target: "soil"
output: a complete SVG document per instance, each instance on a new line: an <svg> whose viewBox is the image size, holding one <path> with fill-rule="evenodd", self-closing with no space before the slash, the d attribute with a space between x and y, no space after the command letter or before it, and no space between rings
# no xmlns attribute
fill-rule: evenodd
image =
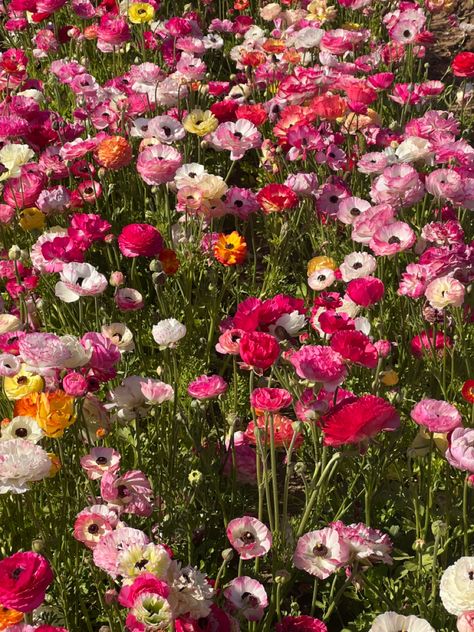
<svg viewBox="0 0 474 632"><path fill-rule="evenodd" d="M431 78L436 79L441 78L447 69L454 55L461 51L474 51L474 0L455 0L454 5L449 15L457 17L457 25L453 23L449 16L444 14L435 15L431 20L430 29L436 36L436 42L433 46L428 48L427 60L430 65L429 74Z"/></svg>

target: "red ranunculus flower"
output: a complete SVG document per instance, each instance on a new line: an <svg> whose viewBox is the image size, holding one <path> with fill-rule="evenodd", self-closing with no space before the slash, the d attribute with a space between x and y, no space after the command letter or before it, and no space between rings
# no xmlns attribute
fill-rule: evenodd
<svg viewBox="0 0 474 632"><path fill-rule="evenodd" d="M267 333L254 331L246 333L241 337L239 353L242 359L248 366L263 370L268 369L275 361L279 357L280 349L277 339L272 335Z"/></svg>
<svg viewBox="0 0 474 632"><path fill-rule="evenodd" d="M371 342L368 336L359 331L351 330L341 330L334 333L330 341L330 345L333 350L338 352L344 359L369 368L376 368L378 361L378 352L376 348Z"/></svg>
<svg viewBox="0 0 474 632"><path fill-rule="evenodd" d="M298 197L294 191L287 186L282 184L268 184L259 191L257 195L257 200L264 213L282 212L294 208L298 203Z"/></svg>
<svg viewBox="0 0 474 632"><path fill-rule="evenodd" d="M369 307L377 303L384 296L384 285L382 281L375 277L368 276L368 277L357 278L350 281L347 287L347 293L353 302L364 307Z"/></svg>
<svg viewBox="0 0 474 632"><path fill-rule="evenodd" d="M382 431L394 431L399 427L400 419L396 409L388 402L382 398L372 395L365 395L359 398L347 398L330 410L320 421L324 436L324 445L334 447L349 444L355 444L371 438Z"/></svg>
<svg viewBox="0 0 474 632"><path fill-rule="evenodd" d="M275 414L273 417L273 435L275 447L278 448L289 447L294 434L293 425L293 420L283 415ZM271 428L270 419L260 415L256 420L256 426L263 431L263 435L261 439L262 443L270 444ZM255 428L255 422L250 421L244 434L252 445L256 445ZM294 446L297 450L303 443L304 439L302 433L297 433Z"/></svg>
<svg viewBox="0 0 474 632"><path fill-rule="evenodd" d="M451 67L454 75L459 77L468 78L474 77L474 52L465 51L460 53L454 57Z"/></svg>

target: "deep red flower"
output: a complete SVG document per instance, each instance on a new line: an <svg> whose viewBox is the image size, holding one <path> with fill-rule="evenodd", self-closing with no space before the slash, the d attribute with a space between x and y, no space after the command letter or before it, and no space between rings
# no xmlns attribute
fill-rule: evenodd
<svg viewBox="0 0 474 632"><path fill-rule="evenodd" d="M334 333L330 341L330 345L333 350L338 352L344 359L369 368L376 368L378 361L378 354L377 350L368 337L360 331L345 330L341 330Z"/></svg>
<svg viewBox="0 0 474 632"><path fill-rule="evenodd" d="M236 113L237 119L244 119L248 120L257 126L261 125L268 119L267 113L262 104L258 103L258 104L245 105L241 105L237 108Z"/></svg>
<svg viewBox="0 0 474 632"><path fill-rule="evenodd" d="M347 287L347 293L352 301L361 306L368 307L377 303L384 296L384 285L382 281L375 277L368 276L368 277L357 278L350 281Z"/></svg>
<svg viewBox="0 0 474 632"><path fill-rule="evenodd" d="M238 107L238 102L232 99L227 99L215 103L210 106L210 110L214 115L218 119L219 123L227 122L236 120L236 111Z"/></svg>
<svg viewBox="0 0 474 632"><path fill-rule="evenodd" d="M469 379L463 385L461 393L463 398L468 402L472 404L474 404L474 381L473 379Z"/></svg>
<svg viewBox="0 0 474 632"><path fill-rule="evenodd" d="M474 52L465 51L460 53L454 57L451 67L454 75L459 77L468 78L474 77Z"/></svg>
<svg viewBox="0 0 474 632"><path fill-rule="evenodd" d="M388 402L382 398L372 395L365 395L359 398L349 398L337 405L321 418L320 423L324 436L324 445L335 447L348 444L355 444L371 438L382 431L394 431L399 427L400 419L396 409Z"/></svg>
<svg viewBox="0 0 474 632"><path fill-rule="evenodd" d="M267 333L254 331L246 333L241 337L239 352L242 359L248 366L263 370L268 369L275 361L279 357L280 349L277 339L272 335Z"/></svg>

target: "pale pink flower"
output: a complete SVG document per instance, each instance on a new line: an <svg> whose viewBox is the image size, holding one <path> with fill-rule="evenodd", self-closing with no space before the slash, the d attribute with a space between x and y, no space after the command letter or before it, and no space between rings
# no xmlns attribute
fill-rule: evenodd
<svg viewBox="0 0 474 632"><path fill-rule="evenodd" d="M222 354L239 355L240 343L240 339L245 332L243 330L235 328L231 328L226 330L219 338L215 348L218 353Z"/></svg>
<svg viewBox="0 0 474 632"><path fill-rule="evenodd" d="M409 164L403 163L386 168L383 173L372 182L370 195L376 204L388 203L394 206L412 206L422 199L425 191L423 184L416 170Z"/></svg>
<svg viewBox="0 0 474 632"><path fill-rule="evenodd" d="M243 560L248 560L263 556L270 550L272 543L272 536L270 531L262 522L255 518L250 516L245 516L231 520L228 524L226 533L230 543Z"/></svg>
<svg viewBox="0 0 474 632"><path fill-rule="evenodd" d="M395 209L390 205L386 204L382 205L373 206L356 219L352 225L351 239L358 243L369 244L376 230L383 226L391 223L395 221Z"/></svg>
<svg viewBox="0 0 474 632"><path fill-rule="evenodd" d="M143 472L136 470L131 470L122 475L115 472L105 472L101 480L101 492L102 498L112 506L117 508L117 510L142 516L149 516L152 512L151 500L153 495L150 482Z"/></svg>
<svg viewBox="0 0 474 632"><path fill-rule="evenodd" d="M407 296L414 299L419 298L423 295L427 286L431 272L430 266L411 263L406 267L406 271L402 275L402 276L397 293L400 295Z"/></svg>
<svg viewBox="0 0 474 632"><path fill-rule="evenodd" d="M372 275L376 268L376 259L371 255L365 252L353 252L345 256L343 262L339 267L343 281L347 283L353 279L361 278Z"/></svg>
<svg viewBox="0 0 474 632"><path fill-rule="evenodd" d="M145 397L146 401L152 404L161 404L168 401L172 401L174 397L174 390L170 385L158 380L148 378L140 382L140 387L142 395Z"/></svg>
<svg viewBox="0 0 474 632"><path fill-rule="evenodd" d="M409 225L405 222L397 221L377 229L370 242L369 246L377 256L385 256L397 253L412 247L416 240L416 235Z"/></svg>
<svg viewBox="0 0 474 632"><path fill-rule="evenodd" d="M171 181L174 177L178 168L182 166L182 155L173 147L162 144L156 144L146 147L139 155L137 161L137 170L142 179L148 184L153 185L163 184Z"/></svg>
<svg viewBox="0 0 474 632"><path fill-rule="evenodd" d="M428 284L425 291L425 296L433 308L441 310L449 306L458 307L463 305L465 293L465 288L463 284L456 279L449 276L444 276L435 279Z"/></svg>
<svg viewBox="0 0 474 632"><path fill-rule="evenodd" d="M336 528L327 527L322 529L313 531L306 534L299 538L293 558L293 562L296 568L303 570L320 579L324 579L328 577L348 562L350 555L350 549L348 544Z"/></svg>
<svg viewBox="0 0 474 632"><path fill-rule="evenodd" d="M352 224L366 211L371 208L371 204L365 200L357 197L349 197L341 200L336 214L338 219L345 224Z"/></svg>
<svg viewBox="0 0 474 632"><path fill-rule="evenodd" d="M56 334L39 333L30 333L21 337L19 341L19 354L27 370L44 375L52 372L56 369L64 368L72 356L70 349Z"/></svg>
<svg viewBox="0 0 474 632"><path fill-rule="evenodd" d="M212 375L210 376L202 375L189 384L187 391L190 396L196 399L201 400L211 399L219 396L227 391L228 385L222 377L218 375Z"/></svg>
<svg viewBox="0 0 474 632"><path fill-rule="evenodd" d="M445 454L446 459L451 465L457 469L474 473L474 429L468 428L456 427L452 432L449 439L449 447Z"/></svg>
<svg viewBox="0 0 474 632"><path fill-rule="evenodd" d="M444 198L453 201L460 201L464 196L463 181L461 175L451 169L444 168L433 171L426 176L425 183L426 190L434 196L434 197L442 199Z"/></svg>
<svg viewBox="0 0 474 632"><path fill-rule="evenodd" d="M94 447L88 454L80 458L81 467L85 470L87 477L91 480L95 480L99 479L107 472L115 472L119 469L121 457L119 453L112 448L104 447Z"/></svg>
<svg viewBox="0 0 474 632"><path fill-rule="evenodd" d="M377 563L393 564L393 560L390 554L393 548L393 544L389 536L381 531L367 526L363 523L352 524L346 526L342 522L338 521L329 525L338 530L340 534L349 545L350 556L365 565L371 565Z"/></svg>
<svg viewBox="0 0 474 632"><path fill-rule="evenodd" d="M78 514L74 523L74 530L73 535L75 539L81 542L89 549L94 549L101 538L113 532L116 527L118 522L118 518L117 514L105 505L94 505L84 509Z"/></svg>
<svg viewBox="0 0 474 632"><path fill-rule="evenodd" d="M85 296L97 296L103 293L108 286L108 282L105 276L100 273L90 263L80 263L72 262L64 264L62 271L60 273L60 279L55 286L55 295L66 303L74 302Z"/></svg>
<svg viewBox="0 0 474 632"><path fill-rule="evenodd" d="M144 305L144 302L142 294L136 290L132 288L119 288L116 292L114 297L114 301L117 307L122 311L136 311L142 309Z"/></svg>
<svg viewBox="0 0 474 632"><path fill-rule="evenodd" d="M246 576L241 576L231 581L228 586L224 591L224 595L229 604L230 609L234 612L238 612L242 616L249 621L257 621L261 620L264 614L264 610L268 603L268 598L265 590L262 584L256 580Z"/></svg>
<svg viewBox="0 0 474 632"><path fill-rule="evenodd" d="M412 419L418 424L426 427L430 432L445 433L449 432L462 425L461 415L456 407L443 400L427 399L422 400L414 406L410 414Z"/></svg>
<svg viewBox="0 0 474 632"><path fill-rule="evenodd" d="M256 126L246 119L240 119L235 122L229 122L221 123L214 132L207 136L206 139L216 150L229 150L231 160L240 160L248 150L261 146L262 139L261 135Z"/></svg>

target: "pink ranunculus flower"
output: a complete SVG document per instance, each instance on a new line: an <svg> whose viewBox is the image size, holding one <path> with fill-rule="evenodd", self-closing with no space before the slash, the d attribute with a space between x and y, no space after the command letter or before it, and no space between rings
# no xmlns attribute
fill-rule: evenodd
<svg viewBox="0 0 474 632"><path fill-rule="evenodd" d="M82 397L88 392L89 388L89 384L87 380L81 373L77 372L70 372L65 375L62 380L62 388L65 393L73 397Z"/></svg>
<svg viewBox="0 0 474 632"><path fill-rule="evenodd" d="M343 382L347 374L342 356L338 353L329 347L312 345L308 345L303 347L291 355L290 360L291 364L295 367L296 372L299 377L310 381L323 383L326 390L333 391Z"/></svg>
<svg viewBox="0 0 474 632"><path fill-rule="evenodd" d="M465 286L458 280L449 276L443 276L435 279L428 284L425 291L425 296L432 307L439 310L444 309L449 306L456 307L461 307L464 301L465 293Z"/></svg>
<svg viewBox="0 0 474 632"><path fill-rule="evenodd" d="M19 353L22 360L29 370L41 374L45 374L53 372L54 370L63 368L72 355L69 349L59 337L54 334L37 332L39 333L30 333L22 336L19 342Z"/></svg>
<svg viewBox="0 0 474 632"><path fill-rule="evenodd" d="M231 520L228 524L226 533L230 543L243 560L248 560L263 556L270 550L272 543L272 536L270 531L262 522L255 518L250 516L245 516Z"/></svg>
<svg viewBox="0 0 474 632"><path fill-rule="evenodd" d="M149 539L143 531L136 529L127 527L123 527L103 536L94 548L93 559L96 566L105 571L114 578L119 574L118 564L120 554L125 550L134 546L142 546L149 543Z"/></svg>
<svg viewBox="0 0 474 632"><path fill-rule="evenodd" d="M140 224L139 223L126 225L122 230L118 238L119 249L124 256L133 258L138 256L155 257L162 251L164 246L163 239L159 231L153 226L149 224Z"/></svg>
<svg viewBox="0 0 474 632"><path fill-rule="evenodd" d="M63 268L60 273L60 279L55 286L55 295L67 304L78 300L82 297L93 296L97 296L103 293L108 285L106 277L97 271L95 267L88 263L80 263L73 262L64 264Z"/></svg>
<svg viewBox="0 0 474 632"><path fill-rule="evenodd" d="M164 582L151 573L143 573L134 579L133 583L124 585L121 589L118 598L119 603L126 608L132 608L134 605L138 597L143 593L160 595L162 597L167 598L169 594L170 590L169 586Z"/></svg>
<svg viewBox="0 0 474 632"><path fill-rule="evenodd" d="M458 618L456 624L458 632L474 632L474 611L466 611L461 614Z"/></svg>
<svg viewBox="0 0 474 632"><path fill-rule="evenodd" d="M131 470L121 475L116 472L106 471L101 480L101 496L110 506L118 508L116 510L141 516L147 516L151 515L152 511L151 499L153 494L150 482L144 473L138 470Z"/></svg>
<svg viewBox="0 0 474 632"><path fill-rule="evenodd" d="M50 564L43 556L31 551L16 553L0 560L0 602L2 606L23 612L30 612L41 605L44 600L46 591L53 580L53 575Z"/></svg>
<svg viewBox="0 0 474 632"><path fill-rule="evenodd" d="M412 419L418 424L426 427L430 432L443 433L447 433L462 425L462 420L461 415L455 406L443 400L427 399L423 399L415 405L410 414Z"/></svg>
<svg viewBox="0 0 474 632"><path fill-rule="evenodd" d="M334 333L330 341L330 347L346 360L368 368L376 368L378 361L378 354L377 350L368 337L360 331L348 330L341 330Z"/></svg>
<svg viewBox="0 0 474 632"><path fill-rule="evenodd" d="M196 399L201 400L212 399L226 392L228 388L227 382L219 375L212 375L210 376L202 375L189 384L187 391L190 396Z"/></svg>
<svg viewBox="0 0 474 632"><path fill-rule="evenodd" d="M451 465L457 469L474 473L474 429L468 428L456 427L452 432L449 438L449 447L445 454L446 458Z"/></svg>
<svg viewBox="0 0 474 632"><path fill-rule="evenodd" d="M230 328L223 332L219 337L218 342L215 346L216 351L221 354L239 355L240 340L245 331L240 329L234 328Z"/></svg>
<svg viewBox="0 0 474 632"><path fill-rule="evenodd" d="M245 333L240 340L239 353L244 363L248 366L265 371L277 360L280 352L280 348L277 339L270 334L254 331Z"/></svg>
<svg viewBox="0 0 474 632"><path fill-rule="evenodd" d="M257 480L256 465L256 453L254 448L250 445L250 441L242 431L234 432L232 439L232 447L230 440L226 441L226 450L222 458L223 462L223 472L225 476L230 477L233 475L233 467L235 461L235 472L236 480L244 484L255 484Z"/></svg>
<svg viewBox="0 0 474 632"><path fill-rule="evenodd" d="M146 379L140 383L140 389L142 394L150 404L161 404L168 401L172 401L174 397L174 389L170 385L158 380Z"/></svg>
<svg viewBox="0 0 474 632"><path fill-rule="evenodd" d="M254 409L266 412L277 412L284 408L288 407L292 401L292 396L286 389L280 388L273 388L267 387L265 388L257 388L250 394L250 401L251 405Z"/></svg>
<svg viewBox="0 0 474 632"><path fill-rule="evenodd" d="M128 311L138 311L144 307L144 302L142 294L133 288L119 288L116 292L114 297L114 301L118 309L125 312Z"/></svg>
<svg viewBox="0 0 474 632"><path fill-rule="evenodd" d="M373 181L371 188L371 197L376 204L390 204L396 207L403 206L412 206L422 199L425 191L424 186L416 170L409 164L403 163L385 168L382 174Z"/></svg>
<svg viewBox="0 0 474 632"><path fill-rule="evenodd" d="M296 568L303 570L320 579L325 579L331 575L348 562L350 554L349 545L335 528L327 527L322 529L313 531L306 534L299 538L293 557L293 562Z"/></svg>
<svg viewBox="0 0 474 632"><path fill-rule="evenodd" d="M232 612L237 612L248 621L260 621L263 617L265 608L268 604L268 598L265 590L262 584L256 580L247 576L241 576L232 580L224 591L224 595Z"/></svg>
<svg viewBox="0 0 474 632"><path fill-rule="evenodd" d="M73 534L74 538L85 545L89 549L94 549L101 538L110 533L116 528L118 521L118 514L105 505L93 505L79 512L74 523L74 529Z"/></svg>
<svg viewBox="0 0 474 632"><path fill-rule="evenodd" d="M168 145L160 144L147 146L139 155L137 161L137 170L141 178L149 185L157 185L164 184L171 181L182 164L182 156L175 148Z"/></svg>
<svg viewBox="0 0 474 632"><path fill-rule="evenodd" d="M87 477L91 480L98 480L107 472L115 472L119 469L121 457L119 453L112 448L104 447L94 447L88 454L80 458L81 467L85 470Z"/></svg>
<svg viewBox="0 0 474 632"><path fill-rule="evenodd" d="M215 131L206 138L215 149L220 150L226 150L230 151L230 159L234 161L242 159L247 150L261 146L262 137L256 126L246 119L240 119L235 122L225 122L220 124Z"/></svg>
<svg viewBox="0 0 474 632"><path fill-rule="evenodd" d="M348 297L357 304L363 307L370 307L380 301L383 296L385 291L383 282L380 279L370 276L350 280L346 289Z"/></svg>
<svg viewBox="0 0 474 632"><path fill-rule="evenodd" d="M377 256L386 256L398 253L412 247L416 240L416 235L409 225L404 222L398 221L381 227L377 229L370 242L369 246Z"/></svg>
<svg viewBox="0 0 474 632"><path fill-rule="evenodd" d="M313 617L306 615L301 615L299 616L284 616L279 624L278 622L275 629L276 632L327 632L327 627L322 621Z"/></svg>

